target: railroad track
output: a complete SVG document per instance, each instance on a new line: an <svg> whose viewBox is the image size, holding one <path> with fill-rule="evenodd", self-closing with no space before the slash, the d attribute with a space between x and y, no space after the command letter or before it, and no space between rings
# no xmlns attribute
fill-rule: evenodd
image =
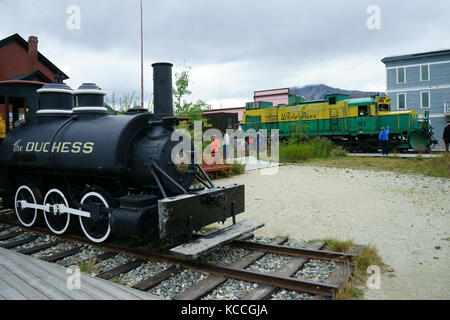
<svg viewBox="0 0 450 320"><path fill-rule="evenodd" d="M164 252L155 252L135 245L129 246L107 243L95 244L81 236L66 234L62 236L56 236L45 228L36 227L30 228L24 228L18 222L0 217L0 247L28 255L35 255L55 247L63 243L70 243L74 246L49 255L39 257L46 261L56 263L70 257L74 257L82 251L91 248L101 249L100 253L91 258L76 262L69 265L78 265L84 262L99 264L118 255L131 257L128 261L97 273L95 276L107 280L115 279L147 263L165 264L169 266L155 274L151 274L131 286L137 290L148 291L160 285L165 281L187 269L202 273L202 277L193 284L176 284L187 289L170 298L177 300L195 300L203 298L225 283L229 278L254 284L253 289L240 298L246 300L261 300L271 298L279 289L290 290L310 294L312 299L333 299L341 287L345 285L353 271L353 259L358 253L340 253L321 250L326 243L320 242L308 243L306 248L301 248L284 245L289 239L283 237L277 238L270 243L261 243L252 241L236 240L227 245L230 248L245 250L245 254L228 264L200 260L191 260L179 257ZM336 266L326 282L312 281L299 278L294 276L307 264L310 259L332 261ZM271 254L289 256L288 261L272 272L255 271L250 267L265 256ZM50 240L18 250L16 248L34 243L39 238L51 236ZM12 210L0 209L0 214L14 213Z"/></svg>

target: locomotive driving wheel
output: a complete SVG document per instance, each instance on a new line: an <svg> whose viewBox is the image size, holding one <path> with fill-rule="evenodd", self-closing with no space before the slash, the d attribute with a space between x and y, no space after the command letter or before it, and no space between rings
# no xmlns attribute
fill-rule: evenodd
<svg viewBox="0 0 450 320"><path fill-rule="evenodd" d="M25 207L28 205L37 205L37 198L39 198L39 192L36 190L33 191L30 187L26 186L21 186L16 192L14 204L15 204L15 211L20 223L26 227L30 227L34 225L37 217L37 209L35 208Z"/></svg>
<svg viewBox="0 0 450 320"><path fill-rule="evenodd" d="M61 213L58 206L64 205L67 209L69 207L68 202L63 192L57 189L53 189L48 191L45 197L44 202L44 206L49 206L49 211L44 211L44 217L47 225L52 232L59 235L63 234L69 226L70 222L70 213Z"/></svg>
<svg viewBox="0 0 450 320"><path fill-rule="evenodd" d="M105 241L110 234L111 230L110 223L110 219L109 215L106 217L95 213L91 211L91 218L80 216L80 224L85 235L92 241L96 243L100 243ZM96 192L88 192L82 199L80 203L83 205L91 206L91 208L95 208L95 210L99 211L103 208L109 208L109 205L105 197L100 194Z"/></svg>

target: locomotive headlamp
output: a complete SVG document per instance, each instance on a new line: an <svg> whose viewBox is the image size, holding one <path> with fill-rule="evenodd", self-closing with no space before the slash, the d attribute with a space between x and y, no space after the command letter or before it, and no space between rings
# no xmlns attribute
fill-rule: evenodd
<svg viewBox="0 0 450 320"><path fill-rule="evenodd" d="M176 170L179 174L184 175L188 169L190 164L190 160L188 155L183 151L179 151L181 152L177 154L174 160L174 166Z"/></svg>

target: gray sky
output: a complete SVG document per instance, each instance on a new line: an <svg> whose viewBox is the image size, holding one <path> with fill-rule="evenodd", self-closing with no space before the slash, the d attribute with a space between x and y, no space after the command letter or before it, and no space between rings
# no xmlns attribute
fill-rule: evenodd
<svg viewBox="0 0 450 320"><path fill-rule="evenodd" d="M215 108L220 107L235 107L253 99L253 92L259 90L322 83L339 88L353 90L385 91L385 68L380 60L387 56L450 48L450 0L409 1L391 0L317 0L313 1L287 0L229 0L225 1L209 0L144 0L145 66L145 100L152 99L152 63L162 61L174 63L176 72L184 62L191 67L192 100L203 99ZM39 36L39 51L70 76L69 85L76 89L82 82L95 82L110 94L114 93L118 96L135 91L139 95L140 79L139 0L0 0L1 23L0 39L16 33L27 39L31 35ZM78 6L81 14L79 20L66 10L72 5ZM374 12L367 9L375 4L380 10L379 20L373 20ZM67 28L67 21L80 21L80 29ZM369 29L368 22L379 22L380 29Z"/></svg>

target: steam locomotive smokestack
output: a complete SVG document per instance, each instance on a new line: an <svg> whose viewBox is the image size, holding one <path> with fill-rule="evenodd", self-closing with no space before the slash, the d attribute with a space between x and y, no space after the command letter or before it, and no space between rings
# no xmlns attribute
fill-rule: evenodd
<svg viewBox="0 0 450 320"><path fill-rule="evenodd" d="M173 65L169 63L156 63L152 65L153 69L153 80L154 102L154 112L155 118L160 118L172 116L174 115L173 106L172 78L172 69Z"/></svg>

